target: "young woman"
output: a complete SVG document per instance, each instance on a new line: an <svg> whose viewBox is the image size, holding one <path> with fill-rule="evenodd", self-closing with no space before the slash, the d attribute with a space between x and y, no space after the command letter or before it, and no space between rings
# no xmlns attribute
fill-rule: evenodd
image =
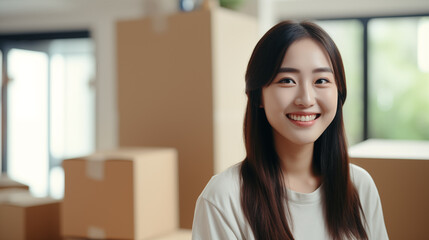
<svg viewBox="0 0 429 240"><path fill-rule="evenodd" d="M249 62L246 74L246 92L248 99L244 125L244 133L247 156L244 160L212 178L197 201L192 231L194 240L219 239L223 240L238 239L282 240L289 239L305 240L330 239L368 239L381 240L388 239L377 189L371 177L364 169L349 163L343 123L342 107L346 98L346 86L344 70L340 54L335 44L325 31L315 24L308 22L297 23L286 21L278 24L268 31L257 44Z"/></svg>

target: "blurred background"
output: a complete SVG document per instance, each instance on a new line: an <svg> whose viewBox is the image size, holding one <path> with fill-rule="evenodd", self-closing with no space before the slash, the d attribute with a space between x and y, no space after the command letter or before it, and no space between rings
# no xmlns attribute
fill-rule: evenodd
<svg viewBox="0 0 429 240"><path fill-rule="evenodd" d="M65 159L88 155L99 150L119 147L119 115L117 97L118 74L117 23L124 20L144 18L162 19L181 12L196 11L203 7L202 1L147 0L0 0L0 55L2 87L1 92L1 170L15 180L30 186L31 193L39 197L48 196L60 199L64 196L64 172L60 164ZM429 140L429 0L364 0L360 1L340 0L245 0L237 1L221 1L222 6L256 21L258 34L255 40L276 23L284 19L309 20L317 22L331 35L338 46L342 55L347 76L348 94L344 112L348 143L351 147L369 138L407 140ZM240 68L243 78L235 80L244 82L244 68ZM243 94L244 89L236 94ZM241 135L241 128L236 131Z"/></svg>

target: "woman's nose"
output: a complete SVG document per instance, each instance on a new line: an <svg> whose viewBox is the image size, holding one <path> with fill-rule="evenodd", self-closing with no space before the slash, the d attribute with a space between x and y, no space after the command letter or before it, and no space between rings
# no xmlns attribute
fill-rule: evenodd
<svg viewBox="0 0 429 240"><path fill-rule="evenodd" d="M301 85L299 88L298 92L295 99L295 103L297 106L304 107L310 107L314 105L315 104L315 100L314 91L310 86Z"/></svg>

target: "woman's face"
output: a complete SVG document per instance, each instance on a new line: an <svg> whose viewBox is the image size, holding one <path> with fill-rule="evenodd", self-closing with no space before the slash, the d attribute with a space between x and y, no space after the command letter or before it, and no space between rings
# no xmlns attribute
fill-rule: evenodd
<svg viewBox="0 0 429 240"><path fill-rule="evenodd" d="M335 81L332 65L326 52L320 44L309 38L304 38L293 43L288 49L285 55L279 71L271 84L263 88L262 93L262 102L261 106L265 109L266 116L272 128L275 141L284 141L296 144L303 144L314 143L329 125L335 116L337 108L337 87Z"/></svg>

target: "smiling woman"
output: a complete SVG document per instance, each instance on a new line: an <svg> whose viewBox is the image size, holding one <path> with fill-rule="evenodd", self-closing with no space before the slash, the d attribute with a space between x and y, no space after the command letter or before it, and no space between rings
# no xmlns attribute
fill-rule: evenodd
<svg viewBox="0 0 429 240"><path fill-rule="evenodd" d="M213 177L199 197L196 205L193 228L193 239L373 239L388 239L379 197L376 187L371 177L365 170L349 163L343 123L342 107L346 98L346 87L344 70L340 54L335 44L325 31L315 24L308 22L297 23L286 21L278 24L268 31L257 44L248 65L246 76L246 92L248 99L244 125L244 133L247 156L242 162Z"/></svg>

